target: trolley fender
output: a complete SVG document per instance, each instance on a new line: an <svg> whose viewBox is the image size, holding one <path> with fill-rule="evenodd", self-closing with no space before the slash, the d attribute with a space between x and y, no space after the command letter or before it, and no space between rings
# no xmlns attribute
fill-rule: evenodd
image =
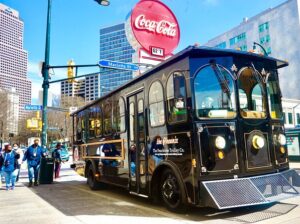
<svg viewBox="0 0 300 224"><path fill-rule="evenodd" d="M158 195L155 188L156 188L160 185L155 184L158 182L156 181L160 181L161 176L160 176L163 170L168 168L172 170L178 181L178 182L184 190L184 195L189 198L186 187L184 183L183 178L180 171L176 165L176 164L171 161L163 161L156 167L153 173L151 180L151 185L150 183L151 189L151 194L149 195L153 196Z"/></svg>

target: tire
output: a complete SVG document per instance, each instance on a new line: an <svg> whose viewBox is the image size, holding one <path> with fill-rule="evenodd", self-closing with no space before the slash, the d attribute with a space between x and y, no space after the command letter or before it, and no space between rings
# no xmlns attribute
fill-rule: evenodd
<svg viewBox="0 0 300 224"><path fill-rule="evenodd" d="M88 169L87 182L87 183L91 190L98 190L100 188L100 184L95 178L94 169L93 171L93 167L91 164Z"/></svg>
<svg viewBox="0 0 300 224"><path fill-rule="evenodd" d="M171 169L165 169L162 175L160 187L161 197L165 205L168 209L169 210L173 212L185 212L187 208L186 203L186 195L184 189L183 184Z"/></svg>

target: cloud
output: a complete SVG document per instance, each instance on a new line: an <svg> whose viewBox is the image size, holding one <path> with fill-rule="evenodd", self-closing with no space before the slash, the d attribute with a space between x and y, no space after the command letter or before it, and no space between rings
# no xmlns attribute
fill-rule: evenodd
<svg viewBox="0 0 300 224"><path fill-rule="evenodd" d="M38 77L42 77L41 72L41 70L39 62L28 61L27 72L31 74L37 75Z"/></svg>
<svg viewBox="0 0 300 224"><path fill-rule="evenodd" d="M32 100L37 100L39 97L39 91L42 90L42 83L40 81L34 80L33 82L32 80L32 85L31 94Z"/></svg>

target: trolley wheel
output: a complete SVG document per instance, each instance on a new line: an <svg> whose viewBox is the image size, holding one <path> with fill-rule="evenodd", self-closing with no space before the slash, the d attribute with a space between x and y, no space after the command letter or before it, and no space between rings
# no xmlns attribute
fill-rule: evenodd
<svg viewBox="0 0 300 224"><path fill-rule="evenodd" d="M161 194L161 196L166 207L171 211L182 212L186 211L186 199L184 191L183 183L179 181L179 180L171 169L167 169L163 171L160 188Z"/></svg>
<svg viewBox="0 0 300 224"><path fill-rule="evenodd" d="M95 178L95 174L93 168L92 164L91 166L90 164L88 171L87 179L87 183L91 190L96 190L100 188L100 184Z"/></svg>

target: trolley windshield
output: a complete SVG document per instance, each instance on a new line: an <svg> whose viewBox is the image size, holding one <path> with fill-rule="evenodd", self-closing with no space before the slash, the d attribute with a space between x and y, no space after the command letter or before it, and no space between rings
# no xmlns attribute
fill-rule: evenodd
<svg viewBox="0 0 300 224"><path fill-rule="evenodd" d="M195 77L194 82L194 87L196 103L196 113L199 118L211 118L209 119L218 118L232 118L236 116L235 98L234 89L234 84L233 79L230 72L223 67L216 64L212 63L199 70Z"/></svg>

